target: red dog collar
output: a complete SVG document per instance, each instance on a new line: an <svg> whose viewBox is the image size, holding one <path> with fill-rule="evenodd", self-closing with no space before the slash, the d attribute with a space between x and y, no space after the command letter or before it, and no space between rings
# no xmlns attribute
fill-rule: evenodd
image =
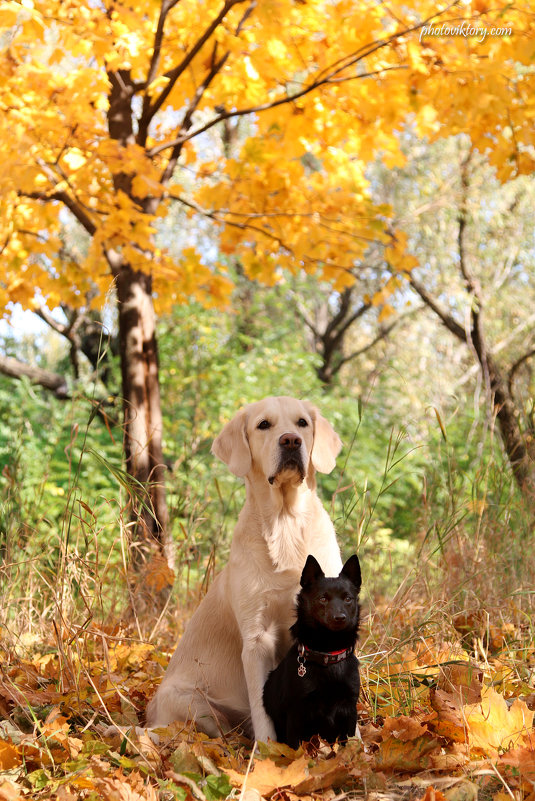
<svg viewBox="0 0 535 801"><path fill-rule="evenodd" d="M351 647L337 651L327 652L316 651L309 648L303 644L298 643L298 655L297 660L299 664L298 671L298 675L303 677L306 673L305 661L313 662L323 666L328 666L343 661L353 654L354 649Z"/></svg>

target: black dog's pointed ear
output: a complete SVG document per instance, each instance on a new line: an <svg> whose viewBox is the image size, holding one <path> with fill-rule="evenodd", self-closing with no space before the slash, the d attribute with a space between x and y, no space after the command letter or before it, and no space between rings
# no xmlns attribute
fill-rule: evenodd
<svg viewBox="0 0 535 801"><path fill-rule="evenodd" d="M354 553L346 562L342 569L340 575L345 575L353 584L357 590L357 593L360 592L361 584L361 571L358 556Z"/></svg>
<svg viewBox="0 0 535 801"><path fill-rule="evenodd" d="M324 577L324 573L318 562L313 555L309 555L302 572L300 583L302 587L304 587Z"/></svg>

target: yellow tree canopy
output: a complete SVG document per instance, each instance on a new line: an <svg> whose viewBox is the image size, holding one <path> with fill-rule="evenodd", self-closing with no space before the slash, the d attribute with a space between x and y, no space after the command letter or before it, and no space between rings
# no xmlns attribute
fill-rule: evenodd
<svg viewBox="0 0 535 801"><path fill-rule="evenodd" d="M17 300L27 309L42 305L102 303L120 264L152 274L157 310L194 296L207 303L224 303L232 286L222 264L210 264L205 253L188 246L179 261L156 244L155 230L173 203L181 202L191 215L211 219L220 229L221 251L238 255L248 277L275 282L282 269L305 270L332 281L339 289L353 280L354 267L372 241L383 241L389 263L401 272L415 265L406 253L403 235L388 232L389 209L371 203L365 172L367 162L380 153L388 166L402 162L398 135L407 120L429 138L467 131L477 149L489 151L502 179L534 169L534 93L535 13L531 0L450 3L422 0L371 4L368 0L147 0L4 0L0 10L0 243L3 262L0 277L0 309ZM72 214L90 236L89 250L75 256L63 247L60 235L66 214ZM237 119L247 118L247 136L234 154L225 144ZM222 146L215 160L206 137L218 136Z"/></svg>

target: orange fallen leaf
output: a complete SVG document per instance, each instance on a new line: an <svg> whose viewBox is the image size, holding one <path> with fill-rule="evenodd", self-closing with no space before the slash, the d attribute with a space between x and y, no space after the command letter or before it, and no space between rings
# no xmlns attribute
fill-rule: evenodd
<svg viewBox="0 0 535 801"><path fill-rule="evenodd" d="M459 696L451 694L439 689L431 689L430 694L430 699L431 705L434 711L434 715L429 718L428 723L429 727L437 734L453 742L462 743L467 742L467 729L461 709Z"/></svg>
<svg viewBox="0 0 535 801"><path fill-rule="evenodd" d="M535 751L532 746L519 746L509 751L500 757L498 765L511 767L519 771L523 778L527 779L530 783L535 783Z"/></svg>
<svg viewBox="0 0 535 801"><path fill-rule="evenodd" d="M381 729L378 725L371 722L371 721L363 725L359 724L359 728L362 739L363 742L367 745L378 743L381 739Z"/></svg>
<svg viewBox="0 0 535 801"><path fill-rule="evenodd" d="M438 740L434 739L430 733L426 732L423 736L404 741L393 736L388 737L379 744L379 749L375 755L375 765L378 770L385 771L395 771L412 772L432 767L431 755L440 751L440 744Z"/></svg>
<svg viewBox="0 0 535 801"><path fill-rule="evenodd" d="M465 743L457 743L453 742L447 748L443 748L432 753L429 756L430 769L444 771L444 770L451 771L467 765L470 761L469 745Z"/></svg>
<svg viewBox="0 0 535 801"><path fill-rule="evenodd" d="M17 747L11 743L3 740L0 743L0 770L9 770L21 764L22 762L22 758L18 751Z"/></svg>
<svg viewBox="0 0 535 801"><path fill-rule="evenodd" d="M309 776L293 788L300 797L305 793L316 793L320 791L324 792L329 788L337 788L353 779L360 779L371 772L371 757L364 753L362 743L358 740L350 740L345 747L339 749L333 757L326 759L319 760L317 764L309 767Z"/></svg>
<svg viewBox="0 0 535 801"><path fill-rule="evenodd" d="M455 628L460 634L465 636L473 632L482 633L486 630L486 620L485 613L481 610L477 610L475 611L466 611L459 613L452 618L452 622Z"/></svg>
<svg viewBox="0 0 535 801"><path fill-rule="evenodd" d="M425 794L418 801L446 801L444 794L440 790L436 790L433 786L427 786Z"/></svg>
<svg viewBox="0 0 535 801"><path fill-rule="evenodd" d="M225 771L234 785L257 791L261 796L270 797L275 791L290 790L301 796L339 786L352 778L359 778L369 773L371 769L370 764L371 758L365 755L360 741L350 740L346 746L341 748L329 759L320 759L313 765L308 755L303 755L288 764L278 765L269 758L255 761L253 768L247 776L236 771L227 769Z"/></svg>
<svg viewBox="0 0 535 801"><path fill-rule="evenodd" d="M139 774L133 773L126 777L117 771L114 776L96 780L99 795L106 801L158 801L158 792L153 786L139 779Z"/></svg>
<svg viewBox="0 0 535 801"><path fill-rule="evenodd" d="M96 780L92 777L88 775L80 774L72 776L69 780L69 785L78 789L85 790L96 790Z"/></svg>
<svg viewBox="0 0 535 801"><path fill-rule="evenodd" d="M81 751L84 743L80 739L70 736L70 728L68 720L64 715L60 714L59 708L57 706L51 710L43 724L40 725L41 733L46 739L49 744L58 743L70 758L76 758Z"/></svg>
<svg viewBox="0 0 535 801"><path fill-rule="evenodd" d="M479 666L470 662L460 662L441 665L441 671L437 680L437 689L453 695L463 704L480 702L482 694L483 672Z"/></svg>
<svg viewBox="0 0 535 801"><path fill-rule="evenodd" d="M166 559L162 556L154 555L147 564L143 572L142 580L151 591L160 592L169 587L172 587L176 577L174 572L169 566Z"/></svg>
<svg viewBox="0 0 535 801"><path fill-rule="evenodd" d="M266 743L260 742L258 745L259 752L262 757L272 759L277 762L292 762L302 755L302 749L296 750L285 744L270 740Z"/></svg>
<svg viewBox="0 0 535 801"><path fill-rule="evenodd" d="M390 717L385 718L384 725L382 731L382 738L384 741L387 737L392 736L404 742L412 740L422 736L427 730L427 726L416 718L409 716L402 715L394 718Z"/></svg>

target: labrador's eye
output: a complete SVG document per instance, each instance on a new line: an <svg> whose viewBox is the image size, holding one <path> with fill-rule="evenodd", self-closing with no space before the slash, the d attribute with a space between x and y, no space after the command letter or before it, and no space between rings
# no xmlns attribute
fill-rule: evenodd
<svg viewBox="0 0 535 801"><path fill-rule="evenodd" d="M263 430L269 429L271 427L271 423L267 420L263 420L258 424L257 428Z"/></svg>
<svg viewBox="0 0 535 801"><path fill-rule="evenodd" d="M297 423L298 426L301 427L306 427L308 426L308 422L303 418L300 418Z"/></svg>

